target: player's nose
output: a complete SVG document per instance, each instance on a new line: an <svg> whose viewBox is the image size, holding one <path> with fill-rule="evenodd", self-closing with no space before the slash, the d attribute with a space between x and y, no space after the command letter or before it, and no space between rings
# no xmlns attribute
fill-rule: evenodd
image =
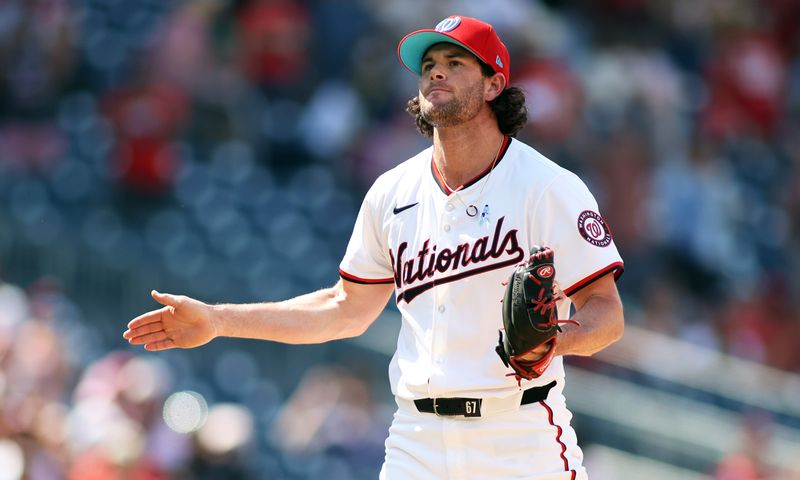
<svg viewBox="0 0 800 480"><path fill-rule="evenodd" d="M441 81L446 79L445 75L442 71L438 70L432 70L431 75L431 80L434 81Z"/></svg>
<svg viewBox="0 0 800 480"><path fill-rule="evenodd" d="M427 76L430 81L441 81L446 79L445 73L441 67L437 65L433 65L428 72Z"/></svg>

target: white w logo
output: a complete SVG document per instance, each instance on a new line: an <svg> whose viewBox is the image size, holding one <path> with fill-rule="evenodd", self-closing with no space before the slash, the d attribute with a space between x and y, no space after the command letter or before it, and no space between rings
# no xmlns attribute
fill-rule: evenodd
<svg viewBox="0 0 800 480"><path fill-rule="evenodd" d="M443 20L436 25L435 31L442 32L448 32L456 28L461 22L461 18L457 16L453 17L449 17Z"/></svg>

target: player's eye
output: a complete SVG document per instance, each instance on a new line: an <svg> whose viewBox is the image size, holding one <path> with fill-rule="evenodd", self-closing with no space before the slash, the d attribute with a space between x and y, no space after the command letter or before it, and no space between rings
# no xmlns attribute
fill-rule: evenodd
<svg viewBox="0 0 800 480"><path fill-rule="evenodd" d="M451 67L460 66L461 64L461 62L456 60L451 60L449 63L449 64Z"/></svg>
<svg viewBox="0 0 800 480"><path fill-rule="evenodd" d="M432 64L431 63L427 63L422 65L422 70L423 72L427 72L431 70L432 66Z"/></svg>

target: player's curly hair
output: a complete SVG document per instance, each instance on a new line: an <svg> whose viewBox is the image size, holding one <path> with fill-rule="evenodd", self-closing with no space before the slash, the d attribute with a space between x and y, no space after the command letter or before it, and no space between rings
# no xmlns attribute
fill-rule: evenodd
<svg viewBox="0 0 800 480"><path fill-rule="evenodd" d="M527 124L527 108L525 104L525 94L519 87L507 87L500 95L489 103L497 119L499 130L505 135L513 137ZM416 127L421 134L429 138L433 136L434 126L422 117L418 95L408 101L406 111L415 119ZM488 65L481 62L483 76L489 77L495 73Z"/></svg>

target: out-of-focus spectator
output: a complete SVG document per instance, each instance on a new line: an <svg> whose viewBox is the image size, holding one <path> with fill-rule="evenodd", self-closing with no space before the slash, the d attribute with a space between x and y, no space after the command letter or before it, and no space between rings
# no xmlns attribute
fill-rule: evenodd
<svg viewBox="0 0 800 480"><path fill-rule="evenodd" d="M14 333L15 328L29 317L29 306L27 298L24 291L15 285L5 282L2 276L2 266L0 263L0 361L2 361L11 343L11 339Z"/></svg>
<svg viewBox="0 0 800 480"><path fill-rule="evenodd" d="M719 295L722 290L731 291L722 281L734 281L740 293L754 286L743 281L757 278L757 263L752 244L738 241L737 227L747 211L728 162L715 144L699 136L687 159L675 158L662 164L656 169L653 180L653 195L650 201L649 227L654 245L670 253L671 265L679 280L701 296ZM737 262L731 262L730 258L736 258Z"/></svg>
<svg viewBox="0 0 800 480"><path fill-rule="evenodd" d="M347 459L349 464L378 468L382 460L382 451L375 448L381 444L384 437L383 426L378 421L379 410L371 396L369 387L364 380L345 370L333 367L317 367L307 373L277 416L272 433L273 441L287 453L297 455L311 455L322 452L334 453Z"/></svg>
<svg viewBox="0 0 800 480"><path fill-rule="evenodd" d="M53 167L66 148L66 140L55 126L53 115L61 95L65 90L76 68L77 61L75 24L70 2L63 0L31 0L27 1L11 1L0 3L0 106L0 164L5 160L20 169L34 169L45 170Z"/></svg>
<svg viewBox="0 0 800 480"><path fill-rule="evenodd" d="M750 297L735 299L730 302L725 310L725 322L722 328L722 339L727 351L739 357L748 359L784 370L797 370L800 366L800 359L796 352L796 340L800 334L800 325L798 321L798 303L790 293L791 286L784 279L776 277L763 281Z"/></svg>
<svg viewBox="0 0 800 480"><path fill-rule="evenodd" d="M87 367L74 390L74 404L67 423L69 448L73 460L69 478L106 478L126 472L138 479L170 479L174 469L185 467L192 451L186 446L190 439L166 428L161 419L161 407L171 384L168 369L161 361L152 358L136 357L128 353L112 352Z"/></svg>
<svg viewBox="0 0 800 480"><path fill-rule="evenodd" d="M373 26L370 11L361 0L324 0L317 2L312 2L310 6L313 17L313 23L309 26L314 29L309 41L313 48L313 56L316 60L314 67L316 75L334 79L351 78L351 73L354 66L364 61L358 54L358 49L353 47Z"/></svg>
<svg viewBox="0 0 800 480"><path fill-rule="evenodd" d="M605 149L596 153L597 158L595 165L598 171L596 178L602 183L602 190L598 194L602 199L607 218L616 241L624 250L635 250L647 245L649 234L647 202L651 195L651 183L654 161L649 155L641 137L620 131L608 139Z"/></svg>
<svg viewBox="0 0 800 480"><path fill-rule="evenodd" d="M19 452L23 472L49 479L63 472L68 460L64 450L63 421L66 409L63 403L66 397L75 366L51 319L31 318L31 313L35 311L21 289L5 284L0 286L4 303L0 308L5 313L26 315L17 317L14 324L0 331L0 363L0 435L8 449ZM6 313L5 306L10 307Z"/></svg>
<svg viewBox="0 0 800 480"><path fill-rule="evenodd" d="M30 406L30 399L40 396L47 401L58 401L63 399L70 373L70 360L58 333L51 323L37 319L31 319L20 325L17 330L8 360L8 372L7 376L12 396L21 402L20 407ZM14 420L22 420L22 417L16 416Z"/></svg>
<svg viewBox="0 0 800 480"><path fill-rule="evenodd" d="M545 59L541 60L530 60L515 69L514 83L525 91L528 113L530 135L538 141L558 143L566 141L573 135L580 121L583 91L579 80L564 63L556 59Z"/></svg>
<svg viewBox="0 0 800 480"><path fill-rule="evenodd" d="M309 51L311 40L310 22L311 16L304 3L291 0L248 0L237 8L236 15L240 60L241 67L250 81L269 90L276 89L282 93L295 92L301 87L310 85L309 70Z"/></svg>
<svg viewBox="0 0 800 480"><path fill-rule="evenodd" d="M708 67L709 102L704 113L703 126L715 138L729 138L737 135L755 132L765 137L771 137L775 134L782 112L786 78L786 60L778 46L771 38L755 34L747 34L724 39Z"/></svg>
<svg viewBox="0 0 800 480"><path fill-rule="evenodd" d="M211 79L218 71L223 56L216 51L213 33L216 21L224 6L224 2L212 0L203 0L183 3L170 13L154 36L152 49L150 53L154 75L164 81L189 92L203 91L209 84Z"/></svg>
<svg viewBox="0 0 800 480"><path fill-rule="evenodd" d="M134 80L116 90L109 92L103 100L104 111L115 127L117 135L113 169L121 180L121 187L136 195L140 201L150 195L156 196L165 194L172 186L181 161L180 153L175 144L177 136L185 125L189 112L188 99L184 91L149 74L143 65Z"/></svg>
<svg viewBox="0 0 800 480"><path fill-rule="evenodd" d="M0 5L0 18L4 19L0 27L0 102L4 107L1 118L8 120L9 116L17 120L39 120L48 119L76 65L76 35L72 9L68 0L39 0L17 1L11 0Z"/></svg>
<svg viewBox="0 0 800 480"><path fill-rule="evenodd" d="M742 420L740 444L737 450L726 455L722 458L713 473L713 480L754 480L783 479L790 480L797 477L785 477L780 475L768 466L764 457L769 448L774 426L773 421L766 412L754 411L746 414Z"/></svg>

